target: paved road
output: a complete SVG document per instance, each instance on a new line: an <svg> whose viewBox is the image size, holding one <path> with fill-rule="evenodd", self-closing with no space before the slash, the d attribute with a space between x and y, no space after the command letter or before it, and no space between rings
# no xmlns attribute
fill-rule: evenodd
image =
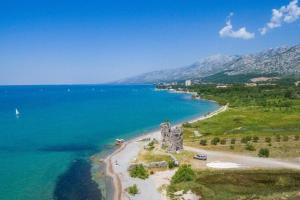
<svg viewBox="0 0 300 200"><path fill-rule="evenodd" d="M202 153L207 154L208 158L207 162L205 163L217 161L226 162L231 162L235 163L240 164L242 168L284 168L295 169L300 170L300 161L299 163L295 162L291 162L283 160L274 159L268 158L262 158L239 154L227 152L215 151L205 150L187 146L183 146L185 150L197 153Z"/></svg>

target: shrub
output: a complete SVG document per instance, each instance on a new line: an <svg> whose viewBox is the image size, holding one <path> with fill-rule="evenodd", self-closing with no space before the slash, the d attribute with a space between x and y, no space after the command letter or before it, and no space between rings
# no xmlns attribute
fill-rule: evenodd
<svg viewBox="0 0 300 200"><path fill-rule="evenodd" d="M243 137L241 140L241 142L246 144L247 142L251 141L252 137L250 136L245 136L247 137Z"/></svg>
<svg viewBox="0 0 300 200"><path fill-rule="evenodd" d="M261 148L259 151L258 156L261 157L269 157L269 149L267 148Z"/></svg>
<svg viewBox="0 0 300 200"><path fill-rule="evenodd" d="M136 184L135 184L131 186L130 186L126 189L129 194L134 196L135 195L139 193L137 192L139 192Z"/></svg>
<svg viewBox="0 0 300 200"><path fill-rule="evenodd" d="M294 139L295 141L299 141L299 135L295 135Z"/></svg>
<svg viewBox="0 0 300 200"><path fill-rule="evenodd" d="M181 125L185 128L191 128L192 127L191 123L187 122L186 122Z"/></svg>
<svg viewBox="0 0 300 200"><path fill-rule="evenodd" d="M289 137L285 135L283 138L283 141L288 141L289 139Z"/></svg>
<svg viewBox="0 0 300 200"><path fill-rule="evenodd" d="M155 172L151 170L150 173L150 175L153 175L154 173Z"/></svg>
<svg viewBox="0 0 300 200"><path fill-rule="evenodd" d="M226 139L222 139L220 142L220 144L225 145L226 143Z"/></svg>
<svg viewBox="0 0 300 200"><path fill-rule="evenodd" d="M234 138L231 139L231 144L235 144L236 143L236 139Z"/></svg>
<svg viewBox="0 0 300 200"><path fill-rule="evenodd" d="M252 139L253 142L257 143L259 139L259 137L258 136L254 136Z"/></svg>
<svg viewBox="0 0 300 200"><path fill-rule="evenodd" d="M211 140L211 144L216 145L220 142L220 139L217 137L216 137Z"/></svg>
<svg viewBox="0 0 300 200"><path fill-rule="evenodd" d="M269 143L268 146L272 146L272 143Z"/></svg>
<svg viewBox="0 0 300 200"><path fill-rule="evenodd" d="M271 137L266 137L265 140L265 142L270 143L271 143Z"/></svg>
<svg viewBox="0 0 300 200"><path fill-rule="evenodd" d="M128 172L130 172L130 176L136 178L145 179L149 177L148 171L146 170L142 164L140 164L135 166Z"/></svg>
<svg viewBox="0 0 300 200"><path fill-rule="evenodd" d="M276 141L279 142L280 142L281 138L281 136L280 135L276 135Z"/></svg>
<svg viewBox="0 0 300 200"><path fill-rule="evenodd" d="M176 163L172 160L169 160L171 161L168 161L168 168L170 169L174 169L172 168L176 167Z"/></svg>
<svg viewBox="0 0 300 200"><path fill-rule="evenodd" d="M233 150L234 148L234 146L232 145L230 145L230 149Z"/></svg>
<svg viewBox="0 0 300 200"><path fill-rule="evenodd" d="M200 139L200 145L206 146L207 144L207 140L206 139L202 139L201 141Z"/></svg>
<svg viewBox="0 0 300 200"><path fill-rule="evenodd" d="M183 182L190 181L194 180L195 174L193 170L192 170L190 165L189 165L183 164L185 165L181 165L174 175L171 180L171 183L174 184Z"/></svg>
<svg viewBox="0 0 300 200"><path fill-rule="evenodd" d="M155 148L154 143L154 141L152 141L148 143L148 148L146 149L150 151L153 150Z"/></svg>
<svg viewBox="0 0 300 200"><path fill-rule="evenodd" d="M251 142L248 142L246 145L245 149L251 151L255 151L255 148Z"/></svg>

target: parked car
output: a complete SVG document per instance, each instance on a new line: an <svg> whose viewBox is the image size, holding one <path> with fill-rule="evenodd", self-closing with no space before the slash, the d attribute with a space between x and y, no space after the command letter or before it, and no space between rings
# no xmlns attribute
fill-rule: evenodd
<svg viewBox="0 0 300 200"><path fill-rule="evenodd" d="M205 154L198 154L193 157L194 159L203 160L207 160L207 155Z"/></svg>

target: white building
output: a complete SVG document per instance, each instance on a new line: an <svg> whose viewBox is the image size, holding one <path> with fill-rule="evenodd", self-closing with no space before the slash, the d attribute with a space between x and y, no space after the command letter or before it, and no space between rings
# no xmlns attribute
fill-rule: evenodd
<svg viewBox="0 0 300 200"><path fill-rule="evenodd" d="M190 80L186 80L185 82L185 86L191 86L192 85L192 81Z"/></svg>

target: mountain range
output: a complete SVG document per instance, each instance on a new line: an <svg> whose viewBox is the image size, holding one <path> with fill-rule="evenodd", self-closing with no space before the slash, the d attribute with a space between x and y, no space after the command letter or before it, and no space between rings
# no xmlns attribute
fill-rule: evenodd
<svg viewBox="0 0 300 200"><path fill-rule="evenodd" d="M117 81L117 83L154 83L165 82L180 81L189 79L194 80L200 80L206 77L212 76L216 74L222 73L228 76L253 74L262 75L275 74L279 76L284 75L289 75L300 74L300 45L296 45L291 47L284 47L274 48L259 52L259 53L243 55L220 55L220 54L207 57L188 66L177 68L150 72Z"/></svg>

